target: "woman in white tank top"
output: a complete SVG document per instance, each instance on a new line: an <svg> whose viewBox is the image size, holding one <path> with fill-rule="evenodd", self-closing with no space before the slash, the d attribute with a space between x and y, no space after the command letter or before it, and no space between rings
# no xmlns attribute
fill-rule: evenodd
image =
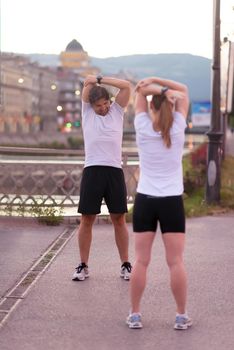
<svg viewBox="0 0 234 350"><path fill-rule="evenodd" d="M165 248L166 259L170 273L171 288L176 304L176 320L173 329L187 329L192 323L186 312L187 281L183 258L185 239L185 220L182 195L183 191L182 159L184 140L184 133L189 105L188 89L185 85L171 80L153 77L141 80L136 87L135 111L136 115L135 120L136 137L140 162L140 174L134 206L133 219L133 227L135 235L135 262L131 276L130 287L131 310L126 322L130 328L142 328L142 323L140 309L140 303L146 284L146 274L150 259L152 246L155 238L158 224L159 223ZM149 103L147 97L153 96Z"/></svg>

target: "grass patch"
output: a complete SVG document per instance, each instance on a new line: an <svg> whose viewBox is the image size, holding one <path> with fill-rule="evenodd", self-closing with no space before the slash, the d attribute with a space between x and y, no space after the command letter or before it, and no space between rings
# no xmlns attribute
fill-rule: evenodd
<svg viewBox="0 0 234 350"><path fill-rule="evenodd" d="M220 213L224 213L230 211L234 209L234 157L227 156L221 165L221 184L220 195L221 199L219 205L207 205L205 201L205 185L206 175L203 175L204 179L204 186L196 188L190 193L184 195L184 201L186 217L202 216L207 215L212 215ZM188 159L183 161L187 162L190 160Z"/></svg>

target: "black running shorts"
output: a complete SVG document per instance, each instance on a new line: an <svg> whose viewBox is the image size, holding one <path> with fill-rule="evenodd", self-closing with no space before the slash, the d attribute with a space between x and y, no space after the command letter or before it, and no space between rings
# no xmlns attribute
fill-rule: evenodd
<svg viewBox="0 0 234 350"><path fill-rule="evenodd" d="M100 213L101 206L103 199L104 199L110 213L121 214L127 212L127 194L123 170L121 168L117 168L108 166L89 166L84 169L82 176L81 184L80 189L80 197L78 209L79 213L90 215Z"/></svg>
<svg viewBox="0 0 234 350"><path fill-rule="evenodd" d="M162 233L172 233L174 232L185 233L185 218L183 200L182 196L178 196L158 197L137 193L135 199L133 214L133 228L134 232L145 232L147 231L156 232L158 223L160 224L160 228Z"/></svg>

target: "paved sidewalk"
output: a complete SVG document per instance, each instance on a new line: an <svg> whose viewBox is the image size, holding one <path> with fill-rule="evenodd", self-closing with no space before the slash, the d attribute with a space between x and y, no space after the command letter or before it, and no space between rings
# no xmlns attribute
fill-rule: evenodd
<svg viewBox="0 0 234 350"><path fill-rule="evenodd" d="M0 217L0 301L2 296L6 294L7 290L18 281L23 272L28 269L48 246L64 231L65 227L64 225L53 227L39 225L35 219L28 218L6 217Z"/></svg>
<svg viewBox="0 0 234 350"><path fill-rule="evenodd" d="M95 224L90 263L90 278L83 282L72 282L71 276L78 261L75 233L38 280L34 283L25 297L15 308L0 329L0 350L7 350L89 350L93 349L102 350L156 350L186 350L234 350L234 280L233 276L234 256L234 213L231 214L213 217L187 219L187 244L185 257L189 278L189 294L188 309L194 321L193 327L187 331L176 331L172 330L175 313L174 303L169 288L168 271L165 262L162 241L159 233L154 246L148 278L148 284L142 304L142 310L144 326L143 330L129 330L124 321L129 309L129 283L119 278L120 266L114 240L113 230L110 224ZM9 222L1 220L0 233L1 258L0 272L1 296L32 264L63 231L64 227L52 227L38 226L34 223L20 226L20 222L11 226ZM133 260L133 235L130 234L130 255Z"/></svg>

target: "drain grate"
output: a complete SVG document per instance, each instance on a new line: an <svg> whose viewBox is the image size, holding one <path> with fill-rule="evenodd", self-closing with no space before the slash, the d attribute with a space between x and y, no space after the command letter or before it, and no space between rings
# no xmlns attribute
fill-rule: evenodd
<svg viewBox="0 0 234 350"><path fill-rule="evenodd" d="M11 313L15 308L19 302L23 300L33 284L36 282L45 271L54 259L74 234L75 228L71 226L65 229L61 234L47 249L44 253L23 276L18 283L15 284L0 301L0 327L2 326Z"/></svg>

